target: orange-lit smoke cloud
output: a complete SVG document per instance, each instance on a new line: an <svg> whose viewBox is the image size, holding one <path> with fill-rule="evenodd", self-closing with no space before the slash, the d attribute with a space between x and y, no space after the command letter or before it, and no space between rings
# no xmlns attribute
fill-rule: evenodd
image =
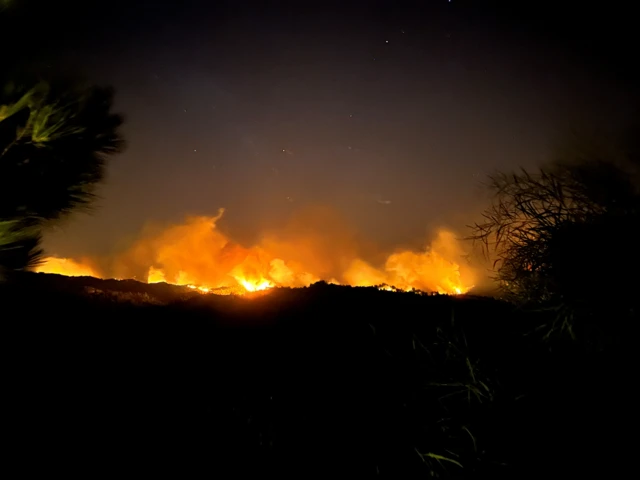
<svg viewBox="0 0 640 480"><path fill-rule="evenodd" d="M42 264L35 267L34 271L38 272L53 273L69 276L83 276L100 277L100 270L93 265L90 259L75 260L67 258L47 257Z"/></svg>
<svg viewBox="0 0 640 480"><path fill-rule="evenodd" d="M455 294L467 292L474 284L476 277L475 271L463 259L464 251L453 233L445 230L438 231L434 240L421 251L400 250L387 255L383 265L374 265L365 261L367 247L357 237L357 233L328 208L309 208L296 214L283 229L265 232L255 246L246 247L235 243L219 230L218 224L224 212L222 208L215 217L197 216L189 217L181 224L162 227L149 225L129 248L113 258L107 272L101 272L85 263L51 257L37 270L51 273L74 274L73 268L101 277L134 278L151 283L162 282L203 287L207 289L228 288L250 291L265 289L276 286L301 287L323 280L330 282L358 286L372 286L386 284L402 290L413 289Z"/></svg>

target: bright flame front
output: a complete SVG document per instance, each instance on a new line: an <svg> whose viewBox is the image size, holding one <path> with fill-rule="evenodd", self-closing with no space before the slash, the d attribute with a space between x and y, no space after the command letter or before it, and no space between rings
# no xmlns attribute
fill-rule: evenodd
<svg viewBox="0 0 640 480"><path fill-rule="evenodd" d="M35 272L57 274L74 277L75 276L84 276L99 277L95 269L86 263L67 258L47 257L43 262L34 269Z"/></svg>
<svg viewBox="0 0 640 480"><path fill-rule="evenodd" d="M245 279L239 278L238 281L248 292L252 292L266 290L275 286L271 281L265 279L257 281L257 282Z"/></svg>
<svg viewBox="0 0 640 480"><path fill-rule="evenodd" d="M452 232L441 230L429 247L422 251L400 250L388 255L385 262L378 267L368 263L358 255L358 244L347 234L348 228L332 223L332 219L322 212L303 217L288 230L263 236L259 245L244 247L232 241L216 227L222 215L222 209L216 217L190 217L182 224L147 230L128 250L107 262L112 266L106 271L99 271L91 262L49 257L36 271L69 275L87 275L104 278L145 278L148 283L164 282L184 286L205 293L254 292L265 291L275 287L304 287L321 280L336 284L356 286L377 286L381 289L407 291L416 290L458 295L468 292L474 283L474 270L459 261L464 253Z"/></svg>

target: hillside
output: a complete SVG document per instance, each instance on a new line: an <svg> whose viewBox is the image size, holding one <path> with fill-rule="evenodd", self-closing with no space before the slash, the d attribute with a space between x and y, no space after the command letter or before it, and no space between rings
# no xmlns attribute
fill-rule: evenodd
<svg viewBox="0 0 640 480"><path fill-rule="evenodd" d="M630 368L621 355L587 353L572 345L547 346L532 334L537 318L514 313L513 307L488 298L431 296L319 284L303 289L277 289L255 297L204 295L187 288L161 284L31 274L0 286L3 337L8 358L9 433L17 460L29 470L63 471L68 475L92 476L104 472L191 472L228 477L271 474L288 477L306 477L341 472L351 476L384 475L396 478L521 478L553 473L571 476L626 468L633 457L625 455L624 431L633 410L627 396L613 392L611 385L623 385Z"/></svg>

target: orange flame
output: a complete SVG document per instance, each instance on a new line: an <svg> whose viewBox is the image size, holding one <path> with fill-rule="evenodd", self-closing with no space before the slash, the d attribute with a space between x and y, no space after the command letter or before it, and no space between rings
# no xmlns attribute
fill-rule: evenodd
<svg viewBox="0 0 640 480"><path fill-rule="evenodd" d="M223 290L253 292L264 291L277 286L300 287L324 280L330 283L357 286L377 286L382 289L407 291L416 290L453 294L464 294L473 287L475 271L460 261L464 253L453 233L446 230L440 230L431 245L422 251L402 250L392 253L381 266L377 267L365 261L358 253L358 244L347 227L338 221L325 209L315 209L296 218L282 231L265 234L259 244L248 248L233 242L217 228L217 224L224 212L222 208L216 217L188 217L184 223L163 228L148 227L131 247L111 262L110 276L118 278L145 278L148 283L164 282L185 286L206 293ZM36 271L102 277L89 263L53 257L49 257Z"/></svg>
<svg viewBox="0 0 640 480"><path fill-rule="evenodd" d="M50 257L46 257L43 262L34 269L35 272L58 274L68 276L84 276L99 277L94 268L85 263L66 258Z"/></svg>

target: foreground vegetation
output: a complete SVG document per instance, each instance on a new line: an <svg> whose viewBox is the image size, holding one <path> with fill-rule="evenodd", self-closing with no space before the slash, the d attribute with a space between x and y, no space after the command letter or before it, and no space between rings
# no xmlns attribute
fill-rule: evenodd
<svg viewBox="0 0 640 480"><path fill-rule="evenodd" d="M481 297L427 296L318 284L305 289L279 289L255 298L204 296L175 287L26 273L0 286L3 338L7 350L9 381L5 391L11 404L5 411L14 457L24 471L46 471L82 476L126 471L233 476L270 475L305 477L340 472L350 476L379 475L397 478L525 478L547 475L615 474L631 466L631 429L632 341L623 335L614 348L589 348L571 339L542 340L535 330L540 315L518 313L508 304Z"/></svg>

